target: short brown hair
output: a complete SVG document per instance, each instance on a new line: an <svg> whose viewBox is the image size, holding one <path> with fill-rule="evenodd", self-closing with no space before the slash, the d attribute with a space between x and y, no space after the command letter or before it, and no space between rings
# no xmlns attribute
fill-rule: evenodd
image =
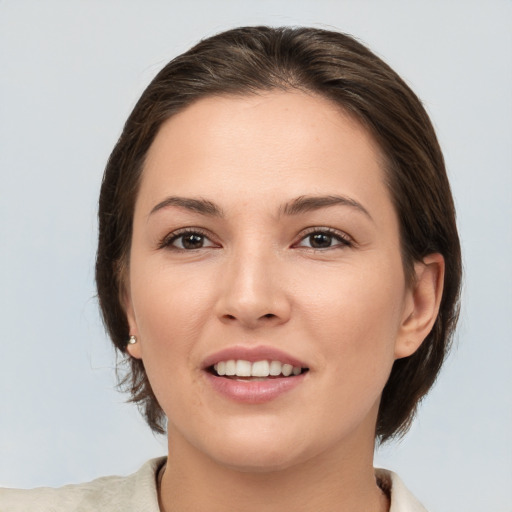
<svg viewBox="0 0 512 512"><path fill-rule="evenodd" d="M434 383L448 350L458 316L461 275L461 257L453 201L442 155L433 127L421 102L401 78L383 61L351 36L336 32L310 28L245 27L227 31L204 40L166 65L145 90L130 116L106 166L99 202L99 239L96 266L96 278L99 300L105 325L117 349L124 353L130 331L120 298L123 271L128 265L134 207L145 157L162 123L200 98L221 94L244 95L277 89L310 91L329 99L357 118L373 136L384 154L387 183L399 218L402 254L405 276L411 283L414 263L437 251L444 256L446 265L443 295L439 313L433 328L419 349L411 356L395 361L381 399L376 433L381 442L406 431L414 415L418 403ZM150 386L141 360L129 359L130 371L126 373L121 383L141 409L152 429L158 432L165 431L165 417Z"/></svg>

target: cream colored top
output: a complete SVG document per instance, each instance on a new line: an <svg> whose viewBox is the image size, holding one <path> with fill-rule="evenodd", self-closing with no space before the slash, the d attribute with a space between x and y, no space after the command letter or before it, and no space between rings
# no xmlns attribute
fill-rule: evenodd
<svg viewBox="0 0 512 512"><path fill-rule="evenodd" d="M116 476L102 477L88 483L63 486L59 488L37 488L28 490L14 489L0 489L0 512L159 512L157 489L157 475L159 470L165 462L166 457L149 460L135 473L126 477ZM393 472L381 469L376 469L376 474L390 490L391 496L391 503L390 512L426 512L425 508L420 504L406 488L398 476Z"/></svg>

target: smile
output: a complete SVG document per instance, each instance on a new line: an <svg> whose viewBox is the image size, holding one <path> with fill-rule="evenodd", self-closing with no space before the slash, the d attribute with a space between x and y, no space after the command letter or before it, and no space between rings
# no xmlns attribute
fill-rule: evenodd
<svg viewBox="0 0 512 512"><path fill-rule="evenodd" d="M239 345L227 348L205 358L202 364L203 374L212 390L231 401L248 404L260 404L275 400L302 385L309 375L309 365L287 353L270 346L253 346Z"/></svg>
<svg viewBox="0 0 512 512"><path fill-rule="evenodd" d="M263 360L252 362L241 359L237 360L232 359L224 361L220 361L209 368L218 376L249 378L256 378L281 377L298 376L309 369L300 366L296 366L276 360L269 361Z"/></svg>

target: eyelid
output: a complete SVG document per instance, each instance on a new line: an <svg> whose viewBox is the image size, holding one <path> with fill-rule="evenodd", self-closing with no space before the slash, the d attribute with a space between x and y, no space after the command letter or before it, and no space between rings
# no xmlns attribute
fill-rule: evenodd
<svg viewBox="0 0 512 512"><path fill-rule="evenodd" d="M209 240L213 245L219 246L218 242L215 242L211 234L207 230L198 227L190 226L191 227L186 227L175 230L167 234L158 242L157 249L168 249L180 251L192 252L195 249L182 249L178 247L172 246L173 242L180 238L181 236L189 234L198 234ZM210 248L213 246L207 246L206 248Z"/></svg>
<svg viewBox="0 0 512 512"><path fill-rule="evenodd" d="M333 249L337 247L350 247L355 245L355 241L345 232L330 227L322 226L314 226L305 229L297 236L297 241L292 244L292 247L301 247L307 249L308 247L299 245L302 241L310 235L316 233L323 233L338 239L340 243L327 248L322 249L309 247L309 249L324 251L328 249ZM158 243L157 248L162 249L166 248L181 251L191 252L195 249L182 249L171 244L183 235L192 234L198 234L204 237L214 245L220 248L220 244L216 242L210 232L202 228L191 226L175 230L165 235ZM207 246L206 248L210 248L213 246Z"/></svg>
<svg viewBox="0 0 512 512"><path fill-rule="evenodd" d="M333 249L337 247L351 247L355 245L355 241L345 232L333 228L322 226L316 226L305 229L301 232L298 237L297 241L291 247L300 247L313 250L320 251L324 251L329 249ZM305 239L309 236L315 233L320 233L329 235L338 239L340 242L339 244L326 248L321 249L298 245Z"/></svg>

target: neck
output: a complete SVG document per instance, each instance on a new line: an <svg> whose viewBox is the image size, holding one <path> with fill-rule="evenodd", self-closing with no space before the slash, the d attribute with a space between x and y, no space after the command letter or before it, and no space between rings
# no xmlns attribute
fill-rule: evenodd
<svg viewBox="0 0 512 512"><path fill-rule="evenodd" d="M340 511L347 512L373 511L378 512L387 512L389 508L388 499L376 484L373 468L373 442L363 456L360 449L353 453L349 450L340 449L321 454L285 469L253 472L234 469L218 463L173 436L169 458L161 481L160 506L162 512L178 512L202 510L213 512L227 512L233 510L279 512L284 510L326 512Z"/></svg>

